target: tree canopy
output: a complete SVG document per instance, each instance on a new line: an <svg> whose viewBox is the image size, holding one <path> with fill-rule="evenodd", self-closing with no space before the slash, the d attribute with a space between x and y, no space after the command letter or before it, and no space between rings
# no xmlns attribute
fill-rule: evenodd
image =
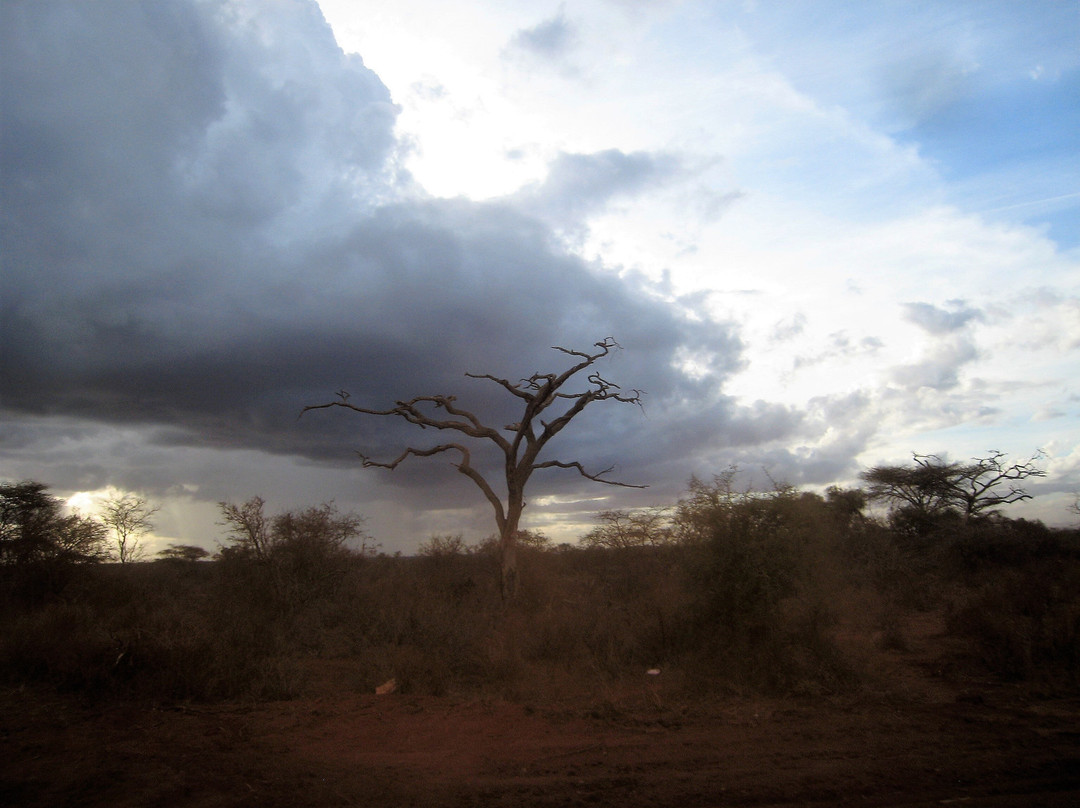
<svg viewBox="0 0 1080 808"><path fill-rule="evenodd" d="M65 514L63 501L47 492L48 485L35 481L0 484L0 565L22 565L43 561L67 561L74 562L97 561L105 557L106 528L96 520L76 514Z"/></svg>

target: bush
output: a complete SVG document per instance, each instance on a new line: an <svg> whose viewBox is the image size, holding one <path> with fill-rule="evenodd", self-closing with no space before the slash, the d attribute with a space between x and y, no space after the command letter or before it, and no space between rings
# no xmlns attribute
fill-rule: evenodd
<svg viewBox="0 0 1080 808"><path fill-rule="evenodd" d="M271 602L281 611L301 608L312 601L334 596L346 572L357 559L368 554L369 538L362 528L363 518L351 513L341 514L329 503L296 512L290 511L269 518L263 513L264 501L256 497L240 506L222 502L223 525L227 528L231 543L220 550L219 557L236 583L249 588L253 596ZM353 549L349 543L360 541L360 553Z"/></svg>
<svg viewBox="0 0 1080 808"><path fill-rule="evenodd" d="M846 572L840 567L861 552L872 553L879 530L862 518L858 497L831 495L828 499L782 487L765 494L735 491L721 483L695 486L673 514L674 541L636 546L552 549L542 537L523 543L520 589L509 608L500 598L498 557L489 544L469 548L456 536L431 537L418 558L369 557L350 550L345 539L356 522L342 522L330 506L266 518L260 499L226 512L233 540L211 563L153 563L89 568L85 581L67 588L64 601L41 607L24 605L0 615L0 675L12 681L40 681L90 694L197 700L283 698L297 694L335 665L324 660L347 660L348 686L366 692L394 678L400 691L436 694L485 691L519 697L555 698L563 691L613 693L638 687L645 669L660 667L691 696L720 689L818 692L846 686L850 673L832 641L834 598Z"/></svg>
<svg viewBox="0 0 1080 808"><path fill-rule="evenodd" d="M0 677L15 682L42 682L95 697L121 696L166 699L278 698L297 695L301 681L298 664L289 658L282 626L262 610L239 607L233 590L217 579L214 569L201 570L173 564L131 564L118 568L97 568L67 598L37 607L6 611L0 621Z"/></svg>
<svg viewBox="0 0 1080 808"><path fill-rule="evenodd" d="M679 503L676 517L684 544L688 544L688 576L693 597L682 636L688 654L717 678L744 687L778 690L839 688L850 675L828 632L834 621L828 596L839 580L838 553L847 544L846 533L857 525L850 508L853 498L842 498L844 507L782 485L767 494L733 489L734 472L714 478L712 486L693 479L688 498Z"/></svg>
<svg viewBox="0 0 1080 808"><path fill-rule="evenodd" d="M439 559L467 554L471 550L460 533L455 535L434 535L420 545L418 549L418 555Z"/></svg>
<svg viewBox="0 0 1080 808"><path fill-rule="evenodd" d="M1056 534L1040 522L1018 519L1014 520L999 517L974 520L956 531L948 546L948 561L952 570L961 574L968 574L990 567L1017 567L1037 560L1066 555L1066 549Z"/></svg>
<svg viewBox="0 0 1080 808"><path fill-rule="evenodd" d="M1000 569L962 597L949 616L948 624L950 631L973 642L978 660L991 672L1009 679L1077 686L1080 681L1080 562L1057 559L1035 561L1018 568Z"/></svg>

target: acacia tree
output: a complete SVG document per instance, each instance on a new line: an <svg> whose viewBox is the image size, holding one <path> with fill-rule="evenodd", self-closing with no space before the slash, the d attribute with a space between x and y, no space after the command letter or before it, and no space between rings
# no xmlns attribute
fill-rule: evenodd
<svg viewBox="0 0 1080 808"><path fill-rule="evenodd" d="M860 477L869 484L867 493L870 499L889 501L921 519L932 519L949 513L956 514L967 520L978 516L991 514L999 507L1033 498L1018 483L1030 478L1043 477L1047 473L1036 465L1043 455L1039 451L1025 462L1009 464L1003 451L991 450L986 457L973 459L970 463L948 462L936 455L913 455L913 464L906 466L877 466L863 473Z"/></svg>
<svg viewBox="0 0 1080 808"><path fill-rule="evenodd" d="M342 390L337 401L305 407L303 411L339 407L370 415L399 417L416 426L461 433L465 438L493 443L504 457L503 474L506 492L502 496L472 461L472 451L464 442L451 441L426 448L408 447L393 461L378 462L360 453L364 467L394 469L409 457L429 457L446 452L456 453L460 458L453 466L477 485L494 510L499 536L502 595L507 600L513 599L517 586L517 551L519 524L525 504L525 487L537 469L552 468L573 469L589 480L615 486L644 488L604 478L613 468L590 474L579 461L540 460L539 456L548 443L592 402L611 401L641 405L641 390L626 392L594 370L587 376L588 388L579 392L565 392L563 388L575 377L620 346L610 337L594 344L595 351L589 352L553 346L558 351L574 359L576 363L560 374L539 372L515 382L488 374L465 374L469 378L491 381L519 400L522 410L520 420L500 429L486 425L472 412L457 405L455 396L441 395L415 397L383 411L351 404L349 394Z"/></svg>
<svg viewBox="0 0 1080 808"><path fill-rule="evenodd" d="M260 497L256 496L241 505L222 501L218 503L223 515L222 525L226 527L233 546L239 549L242 554L250 556L261 562L268 561L272 541L270 533L270 521L264 513L264 500Z"/></svg>
<svg viewBox="0 0 1080 808"><path fill-rule="evenodd" d="M30 480L16 483L0 483L0 593L12 592L33 600L49 598L60 593L67 584L75 565L104 560L107 530L99 521L76 513L65 513L64 501L48 493L48 485Z"/></svg>
<svg viewBox="0 0 1080 808"><path fill-rule="evenodd" d="M110 497L100 507L101 521L113 534L113 553L120 563L127 563L138 560L145 555L141 542L143 537L153 529L151 518L160 508L151 506L144 497L129 493Z"/></svg>
<svg viewBox="0 0 1080 808"><path fill-rule="evenodd" d="M199 546L170 544L167 548L158 552L157 555L160 560L179 562L188 562L193 563L207 557L209 553L207 550Z"/></svg>
<svg viewBox="0 0 1080 808"><path fill-rule="evenodd" d="M652 547L670 544L675 541L675 530L672 523L670 509L665 507L651 507L635 511L619 510L611 510L600 512L596 518L601 524L583 537L581 541L584 546L622 550L628 548Z"/></svg>
<svg viewBox="0 0 1080 808"><path fill-rule="evenodd" d="M938 456L913 454L913 465L875 466L859 475L868 484L867 495L870 500L887 502L899 508L905 508L923 517L936 517L953 510L952 481L960 467L959 463L944 463Z"/></svg>

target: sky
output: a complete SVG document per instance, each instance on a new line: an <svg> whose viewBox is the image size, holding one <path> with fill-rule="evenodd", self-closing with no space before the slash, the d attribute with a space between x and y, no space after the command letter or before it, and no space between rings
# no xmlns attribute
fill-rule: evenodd
<svg viewBox="0 0 1080 808"><path fill-rule="evenodd" d="M346 390L355 404L380 410L412 396L450 394L490 424L508 423L510 397L472 372L513 380L568 367L557 346L584 350L610 335L623 347L597 365L605 379L644 392L642 408L595 401L540 458L573 461L644 489L603 486L565 469L539 470L530 482L524 526L572 542L605 510L673 503L692 475L705 479L737 464L747 485L855 485L862 470L927 452L958 461L1000 450L1020 462L1041 449L1046 474L1008 514L1069 525L1080 476L1080 2L1043 1L853 2L536 1L315 0L7 0L0 11L0 480L38 479L88 513L109 493L138 492L160 507L148 550L180 542L214 548L223 535L217 503L263 496L271 513L327 502L360 514L384 551L409 553L432 534L460 534L474 542L495 531L490 505L445 455L384 470L362 468L356 452L388 461L406 446L430 447L447 436L337 409L297 414Z"/></svg>

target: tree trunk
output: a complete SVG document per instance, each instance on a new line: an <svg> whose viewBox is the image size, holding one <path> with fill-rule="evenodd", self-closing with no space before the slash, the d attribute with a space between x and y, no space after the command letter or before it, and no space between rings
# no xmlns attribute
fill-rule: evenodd
<svg viewBox="0 0 1080 808"><path fill-rule="evenodd" d="M503 524L500 539L501 573L501 592L504 603L510 603L515 599L518 585L517 558L517 541L518 527L524 504L522 497L511 495L508 505L507 518Z"/></svg>
<svg viewBox="0 0 1080 808"><path fill-rule="evenodd" d="M518 580L517 563L516 529L506 532L500 539L501 573L501 593L504 603L511 603L516 597Z"/></svg>

